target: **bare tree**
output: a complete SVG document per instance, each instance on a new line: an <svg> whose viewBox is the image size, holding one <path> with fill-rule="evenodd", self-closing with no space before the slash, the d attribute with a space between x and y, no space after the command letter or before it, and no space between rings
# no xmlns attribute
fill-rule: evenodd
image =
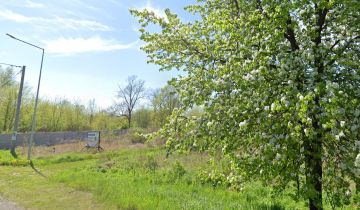
<svg viewBox="0 0 360 210"><path fill-rule="evenodd" d="M139 100L140 99L144 97L145 90L144 83L146 83L142 80L140 80L134 75L127 78L127 82L126 86L122 87L123 86L119 86L119 89L117 93L117 97L120 101L118 102L116 106L122 113L122 115L127 117L129 129L131 125L132 113Z"/></svg>

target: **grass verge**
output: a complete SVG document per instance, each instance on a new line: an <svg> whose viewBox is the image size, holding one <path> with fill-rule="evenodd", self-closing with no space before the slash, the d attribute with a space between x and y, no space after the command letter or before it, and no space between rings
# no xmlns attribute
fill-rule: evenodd
<svg viewBox="0 0 360 210"><path fill-rule="evenodd" d="M164 149L157 147L130 147L115 151L94 154L82 153L70 153L37 158L33 161L35 168L27 167L12 167L7 165L0 167L0 194L9 199L28 209L171 209L307 209L303 201L295 202L286 193L276 196L271 195L271 188L265 187L258 183L245 183L242 192L231 191L224 185L216 185L212 182L206 183L199 179L199 170L204 171L209 170L208 158L206 154L191 153L184 155L176 154L167 158ZM0 160L12 161L11 156L0 151ZM356 207L350 206L344 209L351 209Z"/></svg>

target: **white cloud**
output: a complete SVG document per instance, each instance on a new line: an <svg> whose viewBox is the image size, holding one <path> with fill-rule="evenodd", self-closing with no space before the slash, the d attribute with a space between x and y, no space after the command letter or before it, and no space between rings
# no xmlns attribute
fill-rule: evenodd
<svg viewBox="0 0 360 210"><path fill-rule="evenodd" d="M51 28L57 27L58 28L69 28L74 30L85 29L95 31L109 31L112 29L108 26L103 24L96 21L81 19L64 18L62 17L49 18L37 17L25 16L21 14L14 12L10 10L1 10L0 13L0 19L8 20L11 21L19 23L32 23L37 25L38 26L43 26Z"/></svg>
<svg viewBox="0 0 360 210"><path fill-rule="evenodd" d="M33 18L22 15L18 13L16 13L10 10L1 10L0 13L0 19L3 19L12 21L22 23L29 22L35 19Z"/></svg>
<svg viewBox="0 0 360 210"><path fill-rule="evenodd" d="M62 38L64 37L54 40L46 41L44 42L46 46L45 48L48 53L58 54L65 55L70 55L82 53L93 52L99 52L119 50L132 48L136 46L137 42L132 43L128 44L120 44L113 40L105 40L99 37L83 38L82 37L76 38Z"/></svg>
<svg viewBox="0 0 360 210"><path fill-rule="evenodd" d="M28 0L27 0L25 6L25 7L34 8L43 8L46 6L43 4L39 3Z"/></svg>
<svg viewBox="0 0 360 210"><path fill-rule="evenodd" d="M66 18L64 18L58 17L49 21L54 22L54 24L62 24L66 27L73 29L84 28L94 31L109 31L112 29L108 26L95 21L85 20L81 20Z"/></svg>

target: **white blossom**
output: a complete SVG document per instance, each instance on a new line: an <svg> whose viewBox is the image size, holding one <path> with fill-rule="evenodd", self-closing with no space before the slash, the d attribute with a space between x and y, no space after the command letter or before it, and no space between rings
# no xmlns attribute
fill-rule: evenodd
<svg viewBox="0 0 360 210"><path fill-rule="evenodd" d="M275 108L276 106L273 102L271 105L271 111L275 111Z"/></svg>
<svg viewBox="0 0 360 210"><path fill-rule="evenodd" d="M356 158L355 161L355 165L356 167L360 167L360 153L359 153Z"/></svg>
<svg viewBox="0 0 360 210"><path fill-rule="evenodd" d="M348 189L345 193L346 196L351 196L351 191Z"/></svg>
<svg viewBox="0 0 360 210"><path fill-rule="evenodd" d="M340 131L339 135L340 137L344 137L346 135L342 132L344 131Z"/></svg>
<svg viewBox="0 0 360 210"><path fill-rule="evenodd" d="M307 121L308 123L312 123L312 119L308 117L307 116Z"/></svg>
<svg viewBox="0 0 360 210"><path fill-rule="evenodd" d="M246 125L247 123L247 121L245 120L239 123L239 127L242 127Z"/></svg>
<svg viewBox="0 0 360 210"><path fill-rule="evenodd" d="M304 130L305 135L308 136L309 136L309 131L306 127Z"/></svg>
<svg viewBox="0 0 360 210"><path fill-rule="evenodd" d="M345 121L340 121L340 126L343 127L345 126Z"/></svg>

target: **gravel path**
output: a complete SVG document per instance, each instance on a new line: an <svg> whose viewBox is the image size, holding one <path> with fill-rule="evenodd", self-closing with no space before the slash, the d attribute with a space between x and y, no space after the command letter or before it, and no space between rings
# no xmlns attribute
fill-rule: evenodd
<svg viewBox="0 0 360 210"><path fill-rule="evenodd" d="M0 210L22 210L22 209L16 206L15 203L9 201L1 197L0 198Z"/></svg>

